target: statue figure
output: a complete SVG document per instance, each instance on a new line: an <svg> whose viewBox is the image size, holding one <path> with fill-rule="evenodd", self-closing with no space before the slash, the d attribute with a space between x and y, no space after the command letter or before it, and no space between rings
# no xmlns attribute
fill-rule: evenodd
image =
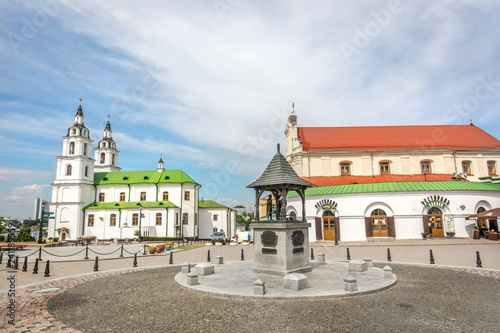
<svg viewBox="0 0 500 333"><path fill-rule="evenodd" d="M273 208L272 201L272 197L270 194L268 197L267 204L267 208L266 215L267 215L269 220L272 220L272 212Z"/></svg>

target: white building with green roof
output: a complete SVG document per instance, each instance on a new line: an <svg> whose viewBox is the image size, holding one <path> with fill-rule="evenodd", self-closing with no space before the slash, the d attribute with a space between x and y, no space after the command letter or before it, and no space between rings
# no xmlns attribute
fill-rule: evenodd
<svg viewBox="0 0 500 333"><path fill-rule="evenodd" d="M230 208L209 200L199 200L199 190L202 186L181 170L165 170L163 159L159 160L157 169L148 171L121 171L117 164L119 152L112 137L111 127L108 119L103 138L95 149L95 159L90 158L92 141L83 121L83 111L80 103L75 119L74 125L69 128L67 136L63 137L63 150L61 156L57 157L57 174L53 186L52 201L50 211L55 213L55 218L49 221L48 237L58 237L62 240L75 240L83 236L95 236L99 239L115 239L134 238L139 228L142 236L157 237L177 237L209 239L213 231L223 231L229 234L235 233L235 214Z"/></svg>

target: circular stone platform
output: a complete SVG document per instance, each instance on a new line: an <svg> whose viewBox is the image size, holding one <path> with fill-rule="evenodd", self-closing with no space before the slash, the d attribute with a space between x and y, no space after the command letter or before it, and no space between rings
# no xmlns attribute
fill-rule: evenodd
<svg viewBox="0 0 500 333"><path fill-rule="evenodd" d="M242 262L228 262L220 265L214 264L215 274L198 277L199 284L194 286L187 286L187 273L179 273L174 277L177 283L187 289L199 292L226 297L235 298L258 299L305 299L326 298L345 297L372 293L384 290L396 284L398 278L393 273L393 279L385 279L383 269L372 267L364 272L348 272L348 262L328 261L321 263L311 262L312 271L304 274L308 279L308 288L297 291L283 289L283 277L252 272L253 261L244 261ZM358 291L354 292L344 291L343 279L349 275L356 277ZM254 295L254 282L258 279L266 283L266 295ZM190 271L195 271L193 263Z"/></svg>

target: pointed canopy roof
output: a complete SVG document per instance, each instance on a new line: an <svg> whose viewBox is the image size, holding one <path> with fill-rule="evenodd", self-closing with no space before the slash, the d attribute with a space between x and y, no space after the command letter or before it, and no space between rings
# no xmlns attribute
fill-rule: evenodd
<svg viewBox="0 0 500 333"><path fill-rule="evenodd" d="M280 146L278 143L277 148L277 152L259 179L258 179L246 187L249 188L261 188L276 187L282 185L292 185L286 187L311 187L312 185L300 178L285 158L280 152Z"/></svg>

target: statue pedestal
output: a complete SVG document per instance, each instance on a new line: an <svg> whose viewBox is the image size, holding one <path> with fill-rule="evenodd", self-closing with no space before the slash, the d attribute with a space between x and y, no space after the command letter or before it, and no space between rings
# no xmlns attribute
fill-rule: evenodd
<svg viewBox="0 0 500 333"><path fill-rule="evenodd" d="M273 221L265 220L263 221L256 221L250 225L254 232L254 248L255 250L253 272L284 276L290 273L299 273L308 272L312 270L309 260L309 237L308 232L311 224L306 222L287 221Z"/></svg>

